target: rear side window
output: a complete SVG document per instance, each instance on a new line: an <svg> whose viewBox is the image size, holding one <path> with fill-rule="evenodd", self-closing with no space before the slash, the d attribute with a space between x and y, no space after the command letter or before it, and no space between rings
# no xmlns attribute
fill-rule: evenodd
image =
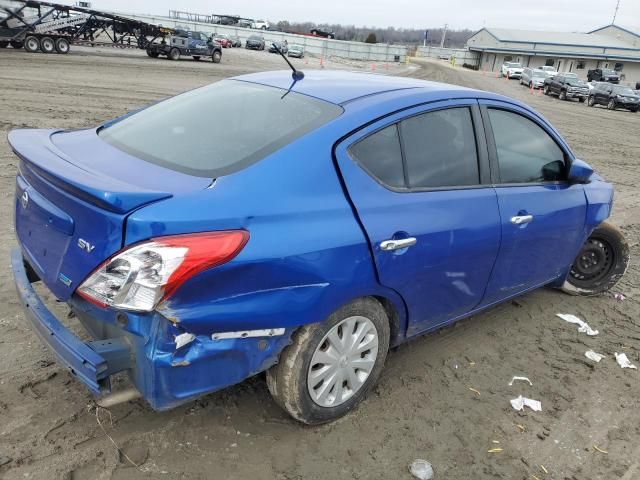
<svg viewBox="0 0 640 480"><path fill-rule="evenodd" d="M141 159L178 171L198 176L214 178L238 171L274 152L309 132L334 119L342 113L342 107L304 95L258 84L231 80L225 80L166 100L100 129L99 136L108 143Z"/></svg>
<svg viewBox="0 0 640 480"><path fill-rule="evenodd" d="M376 132L353 145L349 149L349 153L373 176L385 185L397 188L405 187L404 181L401 150L397 127L395 124Z"/></svg>
<svg viewBox="0 0 640 480"><path fill-rule="evenodd" d="M452 186L466 186L479 184L479 170L475 138L471 114L468 108L453 108L426 113L412 117L399 123L404 151L409 188L432 188Z"/></svg>
<svg viewBox="0 0 640 480"><path fill-rule="evenodd" d="M489 109L489 114L497 151L498 160L501 183L535 183L566 180L566 168L564 152L558 145L542 128L532 121L516 113L495 109Z"/></svg>

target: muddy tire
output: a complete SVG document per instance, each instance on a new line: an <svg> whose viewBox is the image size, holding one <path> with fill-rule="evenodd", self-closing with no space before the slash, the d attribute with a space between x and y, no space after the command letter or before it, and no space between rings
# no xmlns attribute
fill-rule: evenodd
<svg viewBox="0 0 640 480"><path fill-rule="evenodd" d="M373 298L362 298L345 305L332 314L325 322L303 326L293 335L291 344L280 355L279 363L267 371L267 385L276 403L298 421L308 424L319 424L335 420L352 410L367 394L376 383L384 364L389 346L390 334L389 320L382 305Z"/></svg>
<svg viewBox="0 0 640 480"><path fill-rule="evenodd" d="M181 54L179 49L177 48L172 48L169 53L168 56L169 59L173 61L176 61L180 59Z"/></svg>
<svg viewBox="0 0 640 480"><path fill-rule="evenodd" d="M616 106L615 101L616 100L610 99L607 105L607 108L610 110L615 110Z"/></svg>
<svg viewBox="0 0 640 480"><path fill-rule="evenodd" d="M620 230L607 222L604 222L596 228L587 240L575 260L565 282L561 288L567 293L575 295L592 296L606 292L616 284L624 274L628 266L630 257L629 247L624 236Z"/></svg>
<svg viewBox="0 0 640 480"><path fill-rule="evenodd" d="M567 100L566 92L564 90L562 91L561 91L559 95L559 99L565 101Z"/></svg>
<svg viewBox="0 0 640 480"><path fill-rule="evenodd" d="M212 55L212 62L215 63L220 63L222 56L221 52L217 51L214 51Z"/></svg>

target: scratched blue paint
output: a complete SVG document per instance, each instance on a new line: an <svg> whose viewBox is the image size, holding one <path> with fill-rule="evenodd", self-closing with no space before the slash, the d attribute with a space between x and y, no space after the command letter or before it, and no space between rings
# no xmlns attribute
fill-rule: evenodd
<svg viewBox="0 0 640 480"><path fill-rule="evenodd" d="M56 130L16 130L8 138L21 163L16 182L15 221L20 249L11 257L14 273L27 318L38 332L59 331L60 337L42 334L42 338L94 393L109 391L109 379L102 376L106 360L75 338L39 302L27 276L34 272L60 300L67 302L94 339L122 338L132 357L126 369L132 382L154 409L164 409L239 382L274 365L297 327L322 321L339 307L359 297L373 296L386 301L397 317L394 345L547 283L561 284L580 245L595 227L611 214L613 187L595 173L586 184L497 188L489 181L489 172L483 172L484 188L414 193L394 193L375 182L348 155L349 145L366 134L409 115L435 108L497 106L528 116L555 138L577 170L591 168L576 159L568 144L544 118L524 104L499 95L442 84L382 76L339 72L311 72L293 87L294 91L343 106L343 114L239 172L215 179L196 177L153 165L121 151L99 139L96 128L64 133ZM153 312L144 314L99 308L81 299L73 291L100 263L124 247L156 236L243 228L250 232L250 241L233 261L193 276ZM380 251L379 242L399 232L408 232L420 239L416 247L390 254ZM213 333L285 327L285 334L278 337L212 340ZM238 79L285 89L290 86L290 75L283 72L247 75ZM536 224L510 230L508 218L521 208L532 210L542 219ZM186 332L196 335L193 341L177 350L174 337ZM25 208L20 199L25 191L35 201ZM79 238L96 247L90 252L77 246Z"/></svg>

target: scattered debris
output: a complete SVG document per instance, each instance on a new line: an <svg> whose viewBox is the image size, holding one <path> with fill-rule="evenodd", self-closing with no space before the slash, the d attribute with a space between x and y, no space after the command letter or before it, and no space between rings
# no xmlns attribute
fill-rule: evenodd
<svg viewBox="0 0 640 480"><path fill-rule="evenodd" d="M608 451L606 451L602 449L601 449L597 446L595 444L593 448L597 451L603 454L608 454Z"/></svg>
<svg viewBox="0 0 640 480"><path fill-rule="evenodd" d="M500 444L500 441L496 440L492 440L492 443L496 444Z"/></svg>
<svg viewBox="0 0 640 480"><path fill-rule="evenodd" d="M542 471L546 474L548 474L549 473L547 469L546 469L544 465L541 464L540 467Z"/></svg>
<svg viewBox="0 0 640 480"><path fill-rule="evenodd" d="M593 336L598 335L599 331L598 330L594 330L585 322L579 318L574 315L570 314L560 314L556 314L558 317L570 323L579 325L578 332L585 333L589 336Z"/></svg>
<svg viewBox="0 0 640 480"><path fill-rule="evenodd" d="M478 395L476 396L481 396L481 394L478 390L471 387L468 387L468 389L476 394Z"/></svg>
<svg viewBox="0 0 640 480"><path fill-rule="evenodd" d="M9 463L12 461L12 458L0 454L0 467Z"/></svg>
<svg viewBox="0 0 640 480"><path fill-rule="evenodd" d="M516 424L516 426L522 433L526 431L526 427L525 426L520 424Z"/></svg>
<svg viewBox="0 0 640 480"><path fill-rule="evenodd" d="M529 383L531 387L532 386L533 386L532 382L530 381L528 377L520 376L514 376L508 385L511 386L513 385L514 381L525 381Z"/></svg>
<svg viewBox="0 0 640 480"><path fill-rule="evenodd" d="M624 368L637 369L637 367L631 363L625 353L618 354L616 351L615 356L616 360L620 367L624 369Z"/></svg>
<svg viewBox="0 0 640 480"><path fill-rule="evenodd" d="M542 409L540 401L534 400L520 396L516 398L511 400L510 402L512 406L515 410L519 411L523 410L525 406L529 407L532 411L541 411Z"/></svg>
<svg viewBox="0 0 640 480"><path fill-rule="evenodd" d="M532 480L540 480L539 477L535 476L537 475L532 474L531 477Z"/></svg>
<svg viewBox="0 0 640 480"><path fill-rule="evenodd" d="M589 359L597 363L603 358L607 358L603 355L595 352L591 350L585 352L585 356Z"/></svg>
<svg viewBox="0 0 640 480"><path fill-rule="evenodd" d="M503 451L503 449L498 447L499 448L493 448L488 450L487 453L499 453Z"/></svg>
<svg viewBox="0 0 640 480"><path fill-rule="evenodd" d="M616 300L621 301L627 300L624 294L620 293L614 293L613 296Z"/></svg>
<svg viewBox="0 0 640 480"><path fill-rule="evenodd" d="M194 334L190 333L182 333L182 334L175 336L176 350L192 342L196 337Z"/></svg>
<svg viewBox="0 0 640 480"><path fill-rule="evenodd" d="M433 469L431 465L428 461L421 459L415 459L409 467L409 470L412 475L420 480L431 480L433 477Z"/></svg>

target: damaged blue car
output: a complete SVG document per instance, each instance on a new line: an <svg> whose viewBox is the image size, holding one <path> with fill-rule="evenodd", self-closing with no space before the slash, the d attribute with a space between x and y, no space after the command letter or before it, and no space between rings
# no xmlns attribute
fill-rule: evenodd
<svg viewBox="0 0 640 480"><path fill-rule="evenodd" d="M281 72L252 74L225 80L177 96L93 128L73 131L25 129L11 131L8 142L19 159L15 199L15 228L19 244L12 254L12 268L26 319L67 369L105 404L141 397L157 410L168 409L265 371L269 390L278 404L297 420L313 425L332 420L353 409L376 383L390 347L547 284L574 294L593 295L609 290L624 273L630 256L623 235L606 221L612 210L613 188L575 155L560 134L540 115L520 102L488 92L406 78L318 70L305 76ZM39 281L61 302L66 302L74 320L60 320L53 315L33 286ZM92 340L76 337L67 322L79 320ZM127 376L128 387L111 392L113 376ZM212 127L211 116L225 119L225 129Z"/></svg>

